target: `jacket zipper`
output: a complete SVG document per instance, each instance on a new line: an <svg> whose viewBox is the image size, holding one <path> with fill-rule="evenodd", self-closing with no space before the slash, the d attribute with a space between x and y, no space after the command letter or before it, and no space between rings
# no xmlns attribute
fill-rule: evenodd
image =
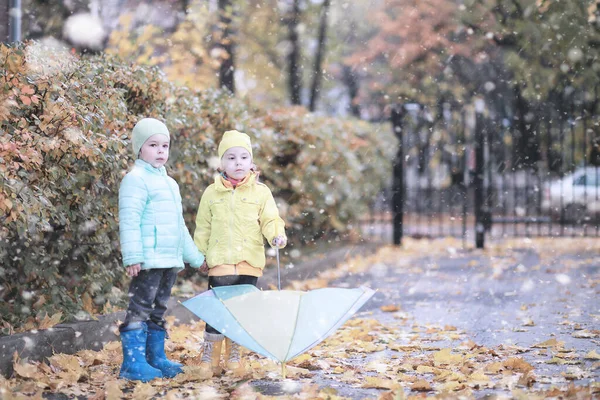
<svg viewBox="0 0 600 400"><path fill-rule="evenodd" d="M182 244L182 240L181 217L179 216L178 215L177 220L179 238L177 248L177 256L179 256L180 250ZM168 187L174 204L176 205L176 198L174 194L173 190L169 184L168 180L165 176L164 179L165 180Z"/></svg>
<svg viewBox="0 0 600 400"><path fill-rule="evenodd" d="M230 205L230 213L229 234L229 264L233 264L232 261L232 257L231 259L233 248L233 234L232 232L234 220L233 216L234 214L234 198L235 190L232 190L231 194ZM235 275L237 275L237 269L234 265L235 271Z"/></svg>

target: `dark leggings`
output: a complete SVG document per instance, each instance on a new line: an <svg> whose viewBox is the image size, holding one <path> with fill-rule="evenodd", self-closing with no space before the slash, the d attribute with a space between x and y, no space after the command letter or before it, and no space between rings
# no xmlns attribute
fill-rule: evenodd
<svg viewBox="0 0 600 400"><path fill-rule="evenodd" d="M226 275L224 276L209 276L208 287L211 288L222 286L228 286L237 285L248 284L256 286L258 277L246 275ZM221 333L207 323L206 325L205 332L213 334L219 334Z"/></svg>
<svg viewBox="0 0 600 400"><path fill-rule="evenodd" d="M163 317L167 309L167 304L171 294L171 290L176 280L179 268L173 268L161 269L153 269L141 270L137 276L132 278L129 289L129 304L124 322L120 327L120 331L124 331L142 328L144 322L153 329L164 329L165 325L165 321Z"/></svg>

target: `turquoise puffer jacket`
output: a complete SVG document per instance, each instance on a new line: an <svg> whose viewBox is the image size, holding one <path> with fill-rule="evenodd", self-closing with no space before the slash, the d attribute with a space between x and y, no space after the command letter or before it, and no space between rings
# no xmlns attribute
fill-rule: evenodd
<svg viewBox="0 0 600 400"><path fill-rule="evenodd" d="M141 263L141 269L184 267L184 262L188 263L193 267L200 267L204 261L204 256L199 251L193 241L184 221L182 211L182 201L178 185L175 180L168 176L164 167L155 168L145 161L137 159L133 168L122 180L119 191L119 215L120 243L124 266Z"/></svg>

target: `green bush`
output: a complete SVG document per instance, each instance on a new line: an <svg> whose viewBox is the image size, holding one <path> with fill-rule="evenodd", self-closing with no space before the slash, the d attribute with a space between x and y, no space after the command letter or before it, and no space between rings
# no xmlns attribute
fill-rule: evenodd
<svg viewBox="0 0 600 400"><path fill-rule="evenodd" d="M256 146L255 157L263 180L271 187L287 223L291 242L300 245L332 234L345 235L354 230L349 227L365 212L369 200L388 182L395 140L387 126L375 126L364 122L317 117L300 108L257 109L219 90L195 92L168 82L160 70L131 65L103 56L79 59L66 53L45 49L35 42L18 48L0 47L0 257L0 313L5 332L35 328L45 316L62 312L65 318L86 318L124 300L123 293L127 280L120 262L118 235L117 195L119 183L133 161L128 138L135 122L142 117L151 116L164 120L172 133L173 147L168 170L181 186L185 218L191 232L202 190L213 181L217 144L224 130L237 129L250 133Z"/></svg>

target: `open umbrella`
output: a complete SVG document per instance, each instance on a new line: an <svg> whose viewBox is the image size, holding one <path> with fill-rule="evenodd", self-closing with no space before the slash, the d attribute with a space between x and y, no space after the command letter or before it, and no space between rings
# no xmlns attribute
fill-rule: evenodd
<svg viewBox="0 0 600 400"><path fill-rule="evenodd" d="M364 287L351 289L337 288L326 288L309 291L293 291L283 290L263 291L251 285L236 285L213 288L181 303L189 310L233 341L257 353L282 363L282 372L285 378L285 363L315 346L334 332L369 300L374 293L372 289Z"/></svg>

